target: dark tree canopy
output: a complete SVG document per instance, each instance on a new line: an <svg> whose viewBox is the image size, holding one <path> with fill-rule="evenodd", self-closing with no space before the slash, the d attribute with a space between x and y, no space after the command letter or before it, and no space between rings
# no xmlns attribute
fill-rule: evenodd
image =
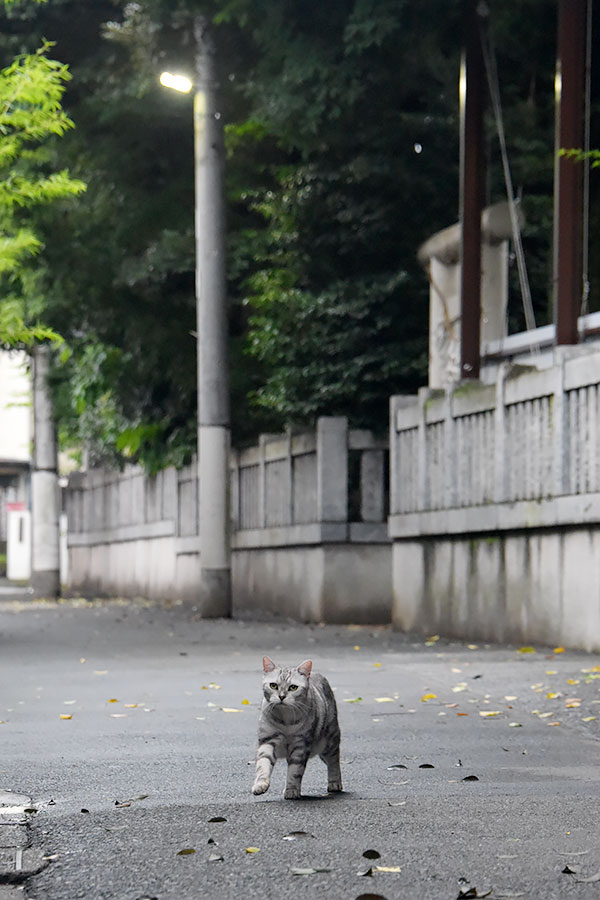
<svg viewBox="0 0 600 900"><path fill-rule="evenodd" d="M347 414L353 424L386 431L389 394L413 391L427 379L428 284L415 259L420 242L458 218L458 74L462 32L460 0L332 0L328 2L284 0L139 0L50 0L41 7L26 1L4 15L1 43L5 57L36 47L43 36L56 41L55 55L69 65L73 76L63 102L77 129L55 145L55 156L89 187L78 203L40 211L36 230L49 238L35 284L45 301L45 321L67 339L72 356L55 367L57 409L64 443L85 445L94 459L130 454L153 467L184 460L195 449L195 331L193 209L193 148L191 98L162 90L157 79L162 68L194 69L193 18L201 13L213 22L226 127L229 289L234 441L251 440L259 431L312 423L318 414ZM554 136L553 87L556 36L556 0L497 1L490 4L514 184L522 194L527 223L525 242L538 324L548 321ZM504 197L494 125L489 119L487 194L491 203ZM511 305L511 325L521 327L519 303Z"/></svg>

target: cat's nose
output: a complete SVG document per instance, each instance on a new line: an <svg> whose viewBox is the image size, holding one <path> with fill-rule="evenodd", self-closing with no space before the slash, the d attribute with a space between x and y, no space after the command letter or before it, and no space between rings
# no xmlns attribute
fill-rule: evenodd
<svg viewBox="0 0 600 900"><path fill-rule="evenodd" d="M282 702L285 698L286 694L281 692L280 691L279 696L279 697Z"/></svg>

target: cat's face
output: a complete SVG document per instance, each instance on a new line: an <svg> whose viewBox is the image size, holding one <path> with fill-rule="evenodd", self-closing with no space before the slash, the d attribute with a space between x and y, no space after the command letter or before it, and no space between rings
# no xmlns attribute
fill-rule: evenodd
<svg viewBox="0 0 600 900"><path fill-rule="evenodd" d="M265 656L263 660L263 694L268 703L273 705L282 704L289 706L300 704L305 696L307 691L312 664L310 660L305 661L296 667L290 667L280 666L273 662L270 658Z"/></svg>

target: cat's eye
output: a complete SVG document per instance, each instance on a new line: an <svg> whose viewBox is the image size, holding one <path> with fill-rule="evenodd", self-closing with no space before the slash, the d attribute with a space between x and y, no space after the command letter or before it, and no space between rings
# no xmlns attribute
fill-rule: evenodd
<svg viewBox="0 0 600 900"><path fill-rule="evenodd" d="M289 685L289 690L291 691L295 691L298 689L298 685L292 684Z"/></svg>
<svg viewBox="0 0 600 900"><path fill-rule="evenodd" d="M269 685L271 689L276 690L278 689L278 684L273 682Z"/></svg>

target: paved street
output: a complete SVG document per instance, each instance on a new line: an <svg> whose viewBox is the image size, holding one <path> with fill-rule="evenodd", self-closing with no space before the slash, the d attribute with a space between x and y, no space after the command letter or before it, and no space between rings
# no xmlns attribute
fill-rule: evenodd
<svg viewBox="0 0 600 900"><path fill-rule="evenodd" d="M23 793L37 812L19 812L26 848L47 867L25 881L26 897L35 900L193 900L202 896L214 900L383 897L387 900L452 900L461 896L551 898L596 898L600 889L600 767L600 657L566 651L461 644L396 634L387 629L198 620L190 610L121 602L48 604L0 600L0 805L7 790ZM325 768L318 759L308 764L302 801L283 801L284 766L277 764L270 793L256 799L250 792L263 653L292 664L310 656L336 689L342 730L344 795L326 797ZM5 878L11 864L8 816L0 828L0 854ZM14 888L0 887L0 897L16 896Z"/></svg>

